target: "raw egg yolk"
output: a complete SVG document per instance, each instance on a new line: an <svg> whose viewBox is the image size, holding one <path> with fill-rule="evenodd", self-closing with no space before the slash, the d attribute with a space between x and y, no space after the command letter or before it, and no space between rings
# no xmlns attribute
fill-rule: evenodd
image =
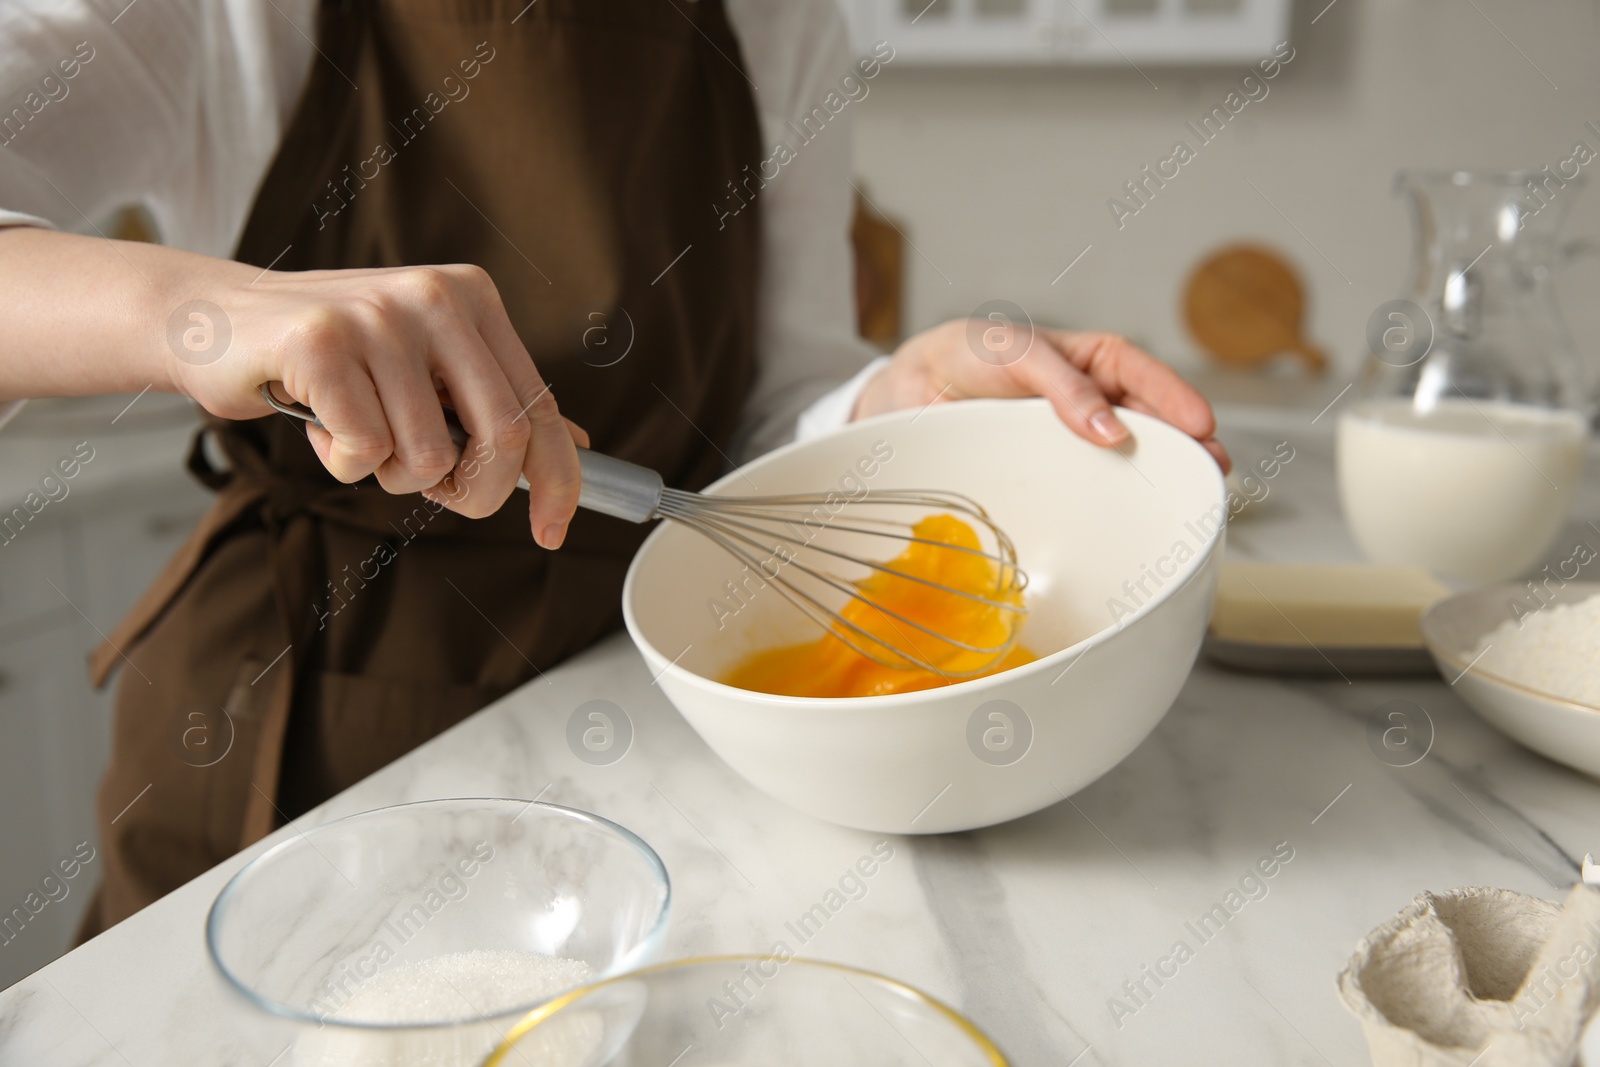
<svg viewBox="0 0 1600 1067"><path fill-rule="evenodd" d="M901 575L876 570L856 583L857 592L839 613L871 638L836 621L829 634L814 642L759 651L745 658L721 679L726 684L753 691L802 697L861 697L929 689L994 674L1036 660L1035 654L1016 643L1002 656L964 649L884 613L893 612L942 636L980 648L1006 645L1022 622L1023 613L928 586L915 577L1018 608L1024 602L1014 574L1001 575L1001 565L982 555L978 536L966 521L941 513L918 521L906 550L885 565ZM902 649L939 668L939 673L919 666L890 667L864 655L836 636L840 634L892 662L897 656L874 643L874 636L890 649Z"/></svg>

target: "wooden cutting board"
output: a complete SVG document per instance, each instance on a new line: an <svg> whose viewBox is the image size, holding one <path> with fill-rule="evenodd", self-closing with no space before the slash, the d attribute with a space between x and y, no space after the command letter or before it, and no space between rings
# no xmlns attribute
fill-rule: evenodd
<svg viewBox="0 0 1600 1067"><path fill-rule="evenodd" d="M1274 250L1260 245L1238 244L1224 247L1205 258L1194 270L1185 285L1184 314L1189 330L1205 351L1226 365L1245 369L1257 367L1285 352L1299 356L1313 373L1321 373L1328 363L1323 352L1302 335L1306 299L1303 286L1293 266Z"/></svg>

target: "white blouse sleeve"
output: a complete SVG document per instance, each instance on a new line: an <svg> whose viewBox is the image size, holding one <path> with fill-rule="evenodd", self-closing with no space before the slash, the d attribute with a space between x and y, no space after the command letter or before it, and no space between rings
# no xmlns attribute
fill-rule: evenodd
<svg viewBox="0 0 1600 1067"><path fill-rule="evenodd" d="M32 224L90 233L117 207L139 202L150 211L168 245L216 256L230 255L310 66L315 0L208 0L198 3L168 0L11 0L0 30L0 224Z"/></svg>
<svg viewBox="0 0 1600 1067"><path fill-rule="evenodd" d="M802 425L808 437L845 424L865 379L858 374L877 353L855 333L853 265L849 235L854 200L851 179L853 111L871 90L872 80L858 71L835 0L726 0L755 91L763 138L762 178L775 174L756 191L762 226L757 336L758 368L735 458L743 460L791 440Z"/></svg>

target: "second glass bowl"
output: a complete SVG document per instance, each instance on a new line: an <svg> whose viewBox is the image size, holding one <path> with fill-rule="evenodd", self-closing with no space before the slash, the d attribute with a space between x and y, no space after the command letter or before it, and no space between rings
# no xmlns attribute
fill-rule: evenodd
<svg viewBox="0 0 1600 1067"><path fill-rule="evenodd" d="M955 1010L903 983L859 969L826 962L774 956L724 956L674 961L587 985L548 1002L520 1021L482 1067L729 1067L759 1064L763 1067L1008 1067L1008 1061L988 1037Z"/></svg>

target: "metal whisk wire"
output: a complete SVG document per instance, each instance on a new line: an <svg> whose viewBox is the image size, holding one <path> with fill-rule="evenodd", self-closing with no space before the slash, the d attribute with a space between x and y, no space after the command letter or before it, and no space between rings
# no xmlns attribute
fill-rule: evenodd
<svg viewBox="0 0 1600 1067"><path fill-rule="evenodd" d="M1013 648L1026 609L1016 595L1027 585L1010 538L975 501L959 493L923 490L882 490L855 496L832 493L721 497L664 489L657 513L700 532L771 584L795 608L859 654L890 668L919 667L952 679L980 674ZM855 581L803 559L807 552L847 563L858 572L876 572L1013 616L1003 642L983 646L940 631L873 598ZM830 534L855 535L964 554L988 561L995 575L992 595L959 588L817 541ZM947 513L966 517L988 531L994 552L908 534L915 520L930 513ZM787 576L795 571L826 589L861 602L896 632L901 645L860 625ZM943 649L954 648L983 658L966 670L954 670L917 644L917 633L932 639ZM866 514L839 521L833 515L872 509L901 509L907 518L884 518Z"/></svg>
<svg viewBox="0 0 1600 1067"><path fill-rule="evenodd" d="M991 667L1013 647L1026 609L1019 600L1028 578L1018 566L1013 542L978 503L961 494L934 490L878 490L855 496L835 492L761 496L714 496L666 488L657 471L579 447L578 454L582 477L579 506L636 523L663 517L700 532L773 585L787 601L830 634L870 660L891 668L923 668L949 679L971 677ZM812 552L850 564L857 571L873 571L1013 616L1002 643L979 646L940 632L867 596L858 581L801 560L800 552ZM902 546L913 544L984 558L995 568L993 595L960 589L856 554L813 542L829 533L886 539ZM993 552L907 534L929 512L965 516L984 528L996 546ZM892 627L910 650L868 630L785 576L793 569L837 594L863 603ZM969 669L956 671L920 649L903 625L947 647L983 657ZM264 402L281 414L322 427L321 420L304 404L279 398L283 383L267 382L258 387ZM858 515L843 523L834 522L835 511L874 508L915 510L914 519ZM459 453L470 438L453 408L444 405L445 422ZM809 530L809 536L794 537L795 530ZM764 564L778 560L772 572Z"/></svg>

